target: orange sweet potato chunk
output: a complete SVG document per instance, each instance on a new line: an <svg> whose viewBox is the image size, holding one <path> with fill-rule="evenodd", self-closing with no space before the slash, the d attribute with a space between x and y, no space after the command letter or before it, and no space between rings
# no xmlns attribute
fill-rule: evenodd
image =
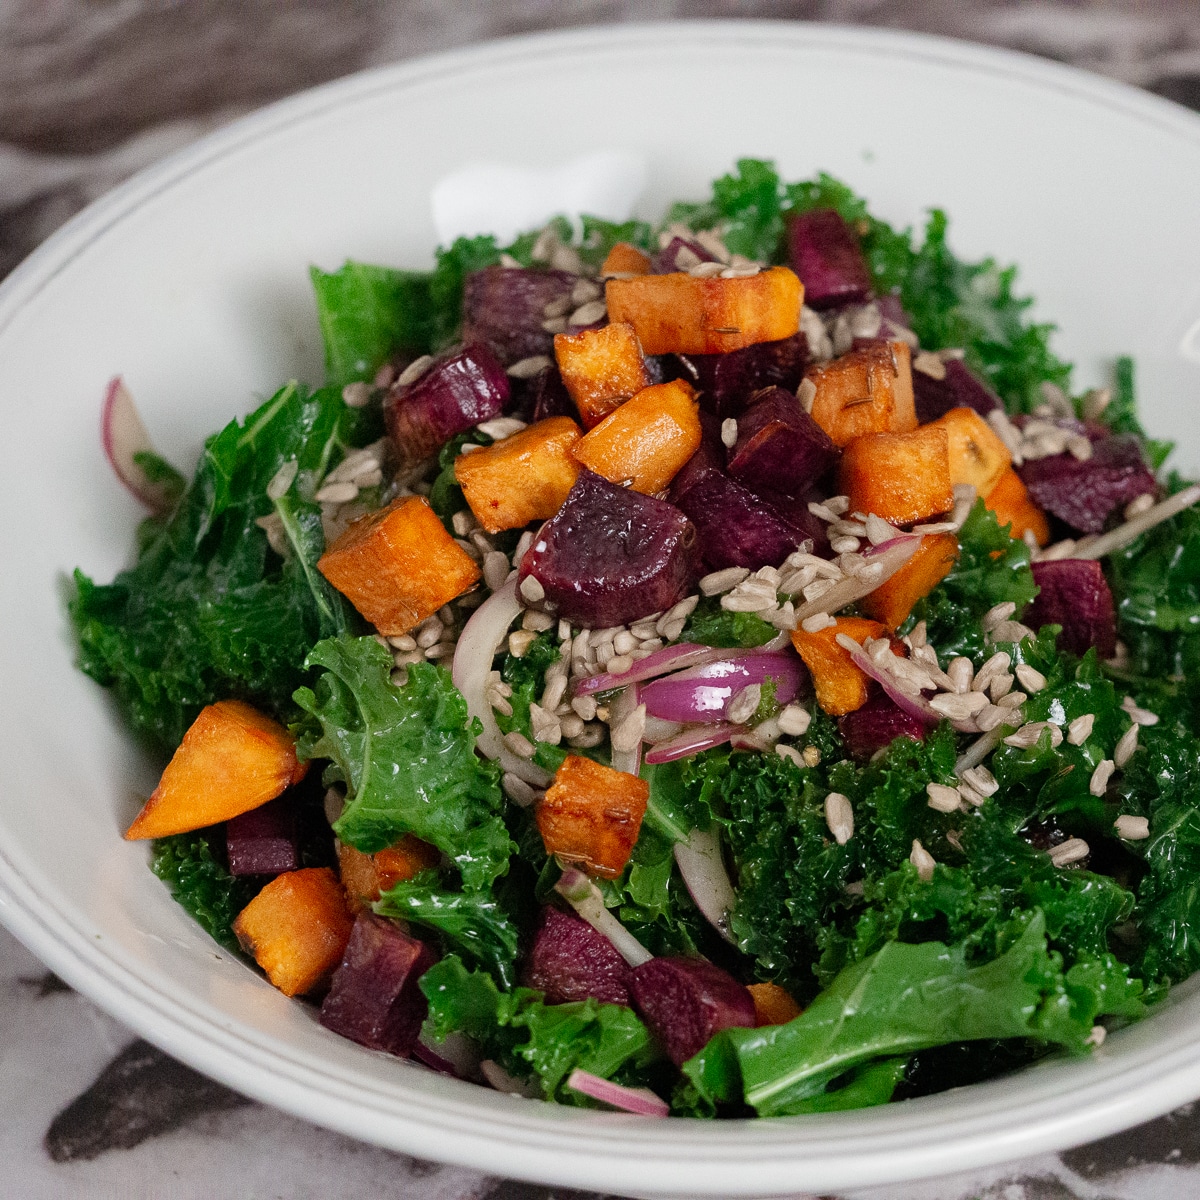
<svg viewBox="0 0 1200 1200"><path fill-rule="evenodd" d="M641 250L627 242L617 242L612 247L600 268L601 278L607 277L631 275L644 275L650 273L652 265L650 258Z"/></svg>
<svg viewBox="0 0 1200 1200"><path fill-rule="evenodd" d="M836 635L845 634L861 645L868 639L883 636L886 630L880 622L863 618L839 617L834 625L812 634L799 627L791 633L791 641L812 675L817 702L825 712L835 716L841 716L861 708L868 698L868 677L852 660L848 651L837 643Z"/></svg>
<svg viewBox="0 0 1200 1200"><path fill-rule="evenodd" d="M185 735L163 773L159 783L124 836L128 840L158 838L202 828L224 821L267 803L304 777L309 764L297 762L294 740L284 727L242 701L226 700L205 707Z"/></svg>
<svg viewBox="0 0 1200 1200"><path fill-rule="evenodd" d="M771 267L753 276L733 279L695 277L681 272L610 280L605 287L609 321L631 323L646 354L653 355L669 353L700 354L723 353L761 342L784 339L797 333L804 286L788 267Z"/></svg>
<svg viewBox="0 0 1200 1200"><path fill-rule="evenodd" d="M379 632L387 636L403 635L481 579L480 567L457 545L423 496L400 497L381 510L363 516L350 525L317 562L322 573Z"/></svg>
<svg viewBox="0 0 1200 1200"><path fill-rule="evenodd" d="M555 356L564 385L576 405L587 428L592 428L629 398L650 384L642 348L632 325L622 322L614 322L597 329L586 329L576 334L557 334L554 339Z"/></svg>
<svg viewBox="0 0 1200 1200"><path fill-rule="evenodd" d="M1011 454L991 426L971 407L960 407L951 410L930 424L946 429L947 434L951 484L970 484L982 498L988 494L1011 464Z"/></svg>
<svg viewBox="0 0 1200 1200"><path fill-rule="evenodd" d="M911 369L911 353L907 343L898 340L886 343L874 343L852 351L826 363L809 368L805 374L816 388L811 409L812 417L839 447L844 447L855 437L878 432L907 432L917 427Z"/></svg>
<svg viewBox="0 0 1200 1200"><path fill-rule="evenodd" d="M562 416L542 420L491 446L457 458L454 466L456 478L473 513L484 529L491 533L523 527L531 521L547 519L557 513L578 476L579 468L572 451L582 435L578 425L568 417Z"/></svg>
<svg viewBox="0 0 1200 1200"><path fill-rule="evenodd" d="M379 899L380 895L400 882L411 879L425 870L437 865L441 857L436 848L411 835L405 835L393 845L370 856L339 841L337 848L340 878L351 911L357 914Z"/></svg>
<svg viewBox="0 0 1200 1200"><path fill-rule="evenodd" d="M857 437L845 447L840 464L840 490L849 497L851 511L875 514L896 525L908 525L949 511L954 503L949 464L948 438L944 428L931 424L903 433L874 433Z"/></svg>
<svg viewBox="0 0 1200 1200"><path fill-rule="evenodd" d="M340 961L351 933L353 921L341 883L329 867L303 869L280 875L266 885L234 921L233 930L244 950L258 963L274 986L288 996L307 994L328 979Z"/></svg>
<svg viewBox="0 0 1200 1200"><path fill-rule="evenodd" d="M1024 484L1017 472L1011 467L1003 472L984 500L985 506L995 514L1000 527L1011 524L1010 535L1015 538L1022 538L1027 531L1032 532L1039 546L1045 546L1050 540L1051 532L1046 514L1032 501Z"/></svg>
<svg viewBox="0 0 1200 1200"><path fill-rule="evenodd" d="M888 579L859 602L867 614L883 623L890 632L896 630L908 616L914 604L929 593L951 570L958 557L959 549L958 539L951 533L925 535L914 556Z"/></svg>
<svg viewBox="0 0 1200 1200"><path fill-rule="evenodd" d="M629 481L634 491L652 495L664 489L700 446L701 438L698 402L693 388L682 379L644 389L607 417L575 445L573 453L579 463L614 483Z"/></svg>
<svg viewBox="0 0 1200 1200"><path fill-rule="evenodd" d="M768 982L747 985L747 989L753 997L757 1027L784 1024L799 1016L802 1010L792 996L783 988L773 983Z"/></svg>
<svg viewBox="0 0 1200 1200"><path fill-rule="evenodd" d="M569 755L557 771L554 781L537 807L536 819L547 853L580 866L591 874L613 879L624 869L637 839L649 796L649 784L637 777L608 767L581 756Z"/></svg>

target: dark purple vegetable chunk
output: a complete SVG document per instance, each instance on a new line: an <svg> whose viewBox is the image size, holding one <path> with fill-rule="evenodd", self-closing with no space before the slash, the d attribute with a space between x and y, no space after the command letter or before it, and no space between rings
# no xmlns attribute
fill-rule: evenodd
<svg viewBox="0 0 1200 1200"><path fill-rule="evenodd" d="M477 424L500 415L510 399L508 376L487 345L474 343L440 357L414 382L406 386L394 385L384 401L384 413L387 430L403 464L412 464L429 457L451 438L470 429Z"/></svg>
<svg viewBox="0 0 1200 1200"><path fill-rule="evenodd" d="M839 730L852 757L859 760L869 759L875 752L889 745L896 737L905 736L917 741L924 741L929 726L900 708L884 692L878 691L859 709L839 718Z"/></svg>
<svg viewBox="0 0 1200 1200"><path fill-rule="evenodd" d="M635 1008L676 1065L681 1065L703 1048L718 1031L731 1027L755 1027L756 1019L753 998L745 987L724 971L703 959L664 957L652 959L633 970L631 991Z"/></svg>
<svg viewBox="0 0 1200 1200"><path fill-rule="evenodd" d="M684 271L697 264L685 255L685 265L678 265L677 260L680 250L687 249L700 263L718 260L698 242L693 240L676 236L652 258L652 272L657 275Z"/></svg>
<svg viewBox="0 0 1200 1200"><path fill-rule="evenodd" d="M565 387L558 367L553 365L544 369L528 382L524 406L529 413L529 421L535 422L552 417L565 416L578 420L579 416L575 405Z"/></svg>
<svg viewBox="0 0 1200 1200"><path fill-rule="evenodd" d="M809 511L808 504L813 501L822 501L824 497L819 490L810 490L794 496L759 487L755 493L769 508L804 539L812 541L812 553L831 558L827 525Z"/></svg>
<svg viewBox="0 0 1200 1200"><path fill-rule="evenodd" d="M826 433L801 406L794 393L774 386L760 392L738 420L738 437L727 462L729 473L756 493L763 488L793 496L805 493L838 457L838 449Z"/></svg>
<svg viewBox="0 0 1200 1200"><path fill-rule="evenodd" d="M689 489L708 475L714 473L724 473L726 450L720 438L720 421L710 413L699 411L702 438L700 446L671 482L668 493L669 501L678 506L679 500Z"/></svg>
<svg viewBox="0 0 1200 1200"><path fill-rule="evenodd" d="M570 272L494 266L467 275L464 284L462 337L464 342L483 342L489 345L503 364L507 365L533 355L553 355L553 334L543 329L546 305L569 296L579 278Z"/></svg>
<svg viewBox="0 0 1200 1200"><path fill-rule="evenodd" d="M666 502L611 483L584 469L557 515L545 523L521 563L521 581L532 575L544 589L546 606L577 626L599 628L623 624L647 613L667 609L686 595L699 574L696 529L678 508Z"/></svg>
<svg viewBox="0 0 1200 1200"><path fill-rule="evenodd" d="M792 218L788 225L790 260L805 289L804 301L811 308L824 309L867 300L872 293L872 279L854 231L834 209L816 209Z"/></svg>
<svg viewBox="0 0 1200 1200"><path fill-rule="evenodd" d="M300 865L297 820L291 797L286 794L262 806L227 821L225 827L229 869L233 876L277 874L298 869Z"/></svg>
<svg viewBox="0 0 1200 1200"><path fill-rule="evenodd" d="M969 407L984 416L1001 405L999 399L958 359L949 359L944 363L946 374L944 379L938 380L920 370L914 369L912 373L916 414L919 422L924 423L935 420L956 407Z"/></svg>
<svg viewBox="0 0 1200 1200"><path fill-rule="evenodd" d="M607 938L578 916L547 907L544 911L526 962L523 980L524 985L544 992L547 1003L556 1004L577 1001L592 997L603 1002L630 1006L629 986L631 969Z"/></svg>
<svg viewBox="0 0 1200 1200"><path fill-rule="evenodd" d="M688 489L679 499L679 507L693 523L699 535L699 546L706 568L711 571L733 566L743 566L753 570L766 565L777 566L802 544L807 535L782 517L775 509L737 482L722 474L709 473Z"/></svg>
<svg viewBox="0 0 1200 1200"><path fill-rule="evenodd" d="M1094 442L1092 458L1081 462L1068 453L1027 461L1017 470L1035 503L1076 530L1085 533L1100 532L1112 512L1142 494L1155 492L1155 479L1142 457L1137 439L1130 434L1102 438Z"/></svg>
<svg viewBox="0 0 1200 1200"><path fill-rule="evenodd" d="M369 913L360 913L356 920L341 963L333 975L331 986L319 1012L321 1025L367 1047L406 1057L411 1054L427 1011L427 1002L417 983L438 957L427 945L405 933L397 924Z"/></svg>
<svg viewBox="0 0 1200 1200"><path fill-rule="evenodd" d="M1046 624L1060 624L1059 646L1081 656L1094 645L1100 658L1112 658L1116 649L1116 617L1113 596L1098 560L1063 559L1032 563L1033 574L1040 591L1021 620L1035 630Z"/></svg>
<svg viewBox="0 0 1200 1200"><path fill-rule="evenodd" d="M766 387L778 386L794 392L801 380L809 359L807 341L802 332L788 338L757 344L723 354L678 356L679 361L699 392L701 408L722 418L739 415L754 393Z"/></svg>

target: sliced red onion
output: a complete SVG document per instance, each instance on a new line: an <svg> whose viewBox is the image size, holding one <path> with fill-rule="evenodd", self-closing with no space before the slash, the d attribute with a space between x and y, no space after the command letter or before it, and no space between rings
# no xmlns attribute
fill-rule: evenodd
<svg viewBox="0 0 1200 1200"><path fill-rule="evenodd" d="M668 1104L647 1088L632 1088L616 1084L599 1076L576 1068L567 1079L567 1086L573 1090L614 1107L637 1115L651 1117L668 1117L670 1110Z"/></svg>
<svg viewBox="0 0 1200 1200"><path fill-rule="evenodd" d="M744 726L725 723L690 726L676 736L659 743L645 754L644 759L647 764L655 765L693 756L703 751L728 742L734 735L744 731Z"/></svg>
<svg viewBox="0 0 1200 1200"><path fill-rule="evenodd" d="M864 552L864 558L872 567L879 566L879 571L870 571L863 575L848 576L837 582L820 596L799 606L794 613L797 624L818 613L834 613L869 594L894 574L914 556L922 541L921 535L905 535Z"/></svg>
<svg viewBox="0 0 1200 1200"><path fill-rule="evenodd" d="M453 1032L441 1043L426 1038L424 1033L414 1046L413 1056L434 1070L461 1078L473 1078L479 1066L479 1053L473 1042L461 1033Z"/></svg>
<svg viewBox="0 0 1200 1200"><path fill-rule="evenodd" d="M1200 485L1193 484L1112 530L1085 543L1082 540L1070 557L1089 559L1098 559L1124 547L1147 530L1200 501Z"/></svg>
<svg viewBox="0 0 1200 1200"><path fill-rule="evenodd" d="M531 1099L537 1098L540 1093L532 1081L521 1080L511 1074L493 1060L487 1059L480 1062L479 1067L480 1073L488 1084L496 1091Z"/></svg>
<svg viewBox="0 0 1200 1200"><path fill-rule="evenodd" d="M683 722L713 722L724 719L732 698L744 688L771 679L775 682L777 702L786 704L796 697L804 678L803 666L794 653L765 653L758 651L733 655L656 680L642 688L641 699L646 705L648 714L665 720Z"/></svg>
<svg viewBox="0 0 1200 1200"><path fill-rule="evenodd" d="M664 674L727 656L728 650L688 643L682 643L665 647L634 663L628 671L618 674L601 673L583 680L575 688L575 695L586 695L652 679Z"/></svg>
<svg viewBox="0 0 1200 1200"><path fill-rule="evenodd" d="M131 395L121 377L117 376L108 383L102 404L101 429L103 450L118 479L140 501L158 515L171 510L173 502L170 492L162 483L150 479L134 457L144 452L157 454Z"/></svg>
<svg viewBox="0 0 1200 1200"><path fill-rule="evenodd" d="M609 731L615 730L621 723L634 714L641 702L638 685L634 683L628 685L621 690L609 705ZM618 749L614 744L611 751L611 764L613 769L637 776L641 770L642 752L642 743L640 737L633 749Z"/></svg>
<svg viewBox="0 0 1200 1200"><path fill-rule="evenodd" d="M674 856L687 889L700 911L725 940L736 943L731 931L729 918L735 901L735 893L724 864L718 839L714 829L704 831L694 828L686 841L674 845Z"/></svg>
<svg viewBox="0 0 1200 1200"><path fill-rule="evenodd" d="M608 939L630 967L637 967L654 957L620 922L604 905L602 894L591 879L579 869L567 868L555 886L556 891L566 899L580 916Z"/></svg>
<svg viewBox="0 0 1200 1200"><path fill-rule="evenodd" d="M901 689L892 675L873 661L861 645L845 635L838 635L838 644L848 652L854 662L862 671L881 685L888 696L905 712L928 725L936 725L942 718L919 693L915 695Z"/></svg>

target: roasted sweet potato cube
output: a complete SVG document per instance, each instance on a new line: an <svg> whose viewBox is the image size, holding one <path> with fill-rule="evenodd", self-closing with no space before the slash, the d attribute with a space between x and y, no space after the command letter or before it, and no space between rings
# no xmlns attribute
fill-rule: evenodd
<svg viewBox="0 0 1200 1200"><path fill-rule="evenodd" d="M910 349L905 342L875 340L829 362L808 368L804 375L817 387L810 412L813 418L839 447L844 447L857 436L879 432L906 432L916 428Z"/></svg>
<svg viewBox="0 0 1200 1200"><path fill-rule="evenodd" d="M411 835L405 835L392 845L370 856L339 841L337 848L339 872L351 911L356 913L378 900L382 893L388 891L398 883L410 879L439 863L440 855L436 848Z"/></svg>
<svg viewBox="0 0 1200 1200"><path fill-rule="evenodd" d="M860 709L868 698L868 677L853 661L849 652L835 641L838 634L844 634L860 644L871 638L884 636L884 626L877 621L853 617L836 618L836 624L811 634L799 627L791 633L791 640L812 675L817 702L824 711L837 717Z"/></svg>
<svg viewBox="0 0 1200 1200"><path fill-rule="evenodd" d="M455 461L455 476L473 513L483 527L490 533L523 527L531 521L548 519L558 511L578 476L578 465L571 452L581 438L581 430L569 417L553 417L536 423L489 447L458 457Z"/></svg>
<svg viewBox="0 0 1200 1200"><path fill-rule="evenodd" d="M754 1001L756 1021L757 1027L784 1024L799 1016L802 1010L795 1000L785 989L773 983L767 982L746 985Z"/></svg>
<svg viewBox="0 0 1200 1200"><path fill-rule="evenodd" d="M972 408L963 406L951 410L930 424L944 428L947 434L951 484L971 484L979 496L986 496L1011 464L1011 455L1004 443L983 417Z"/></svg>
<svg viewBox="0 0 1200 1200"><path fill-rule="evenodd" d="M613 879L622 872L636 843L649 796L649 785L638 777L616 770L580 756L569 755L557 771L554 782L536 809L536 819L547 853L580 866L592 874Z"/></svg>
<svg viewBox="0 0 1200 1200"><path fill-rule="evenodd" d="M650 257L638 248L627 242L618 242L613 245L600 268L601 278L641 275L649 274L653 265Z"/></svg>
<svg viewBox="0 0 1200 1200"><path fill-rule="evenodd" d="M423 496L399 497L386 507L362 517L351 524L318 561L318 567L332 585L345 595L362 615L387 637L406 633L445 604L473 586L482 577L479 567L455 542Z"/></svg>
<svg viewBox="0 0 1200 1200"><path fill-rule="evenodd" d="M681 379L668 383L647 387L612 413L576 444L573 451L575 459L590 470L615 483L628 483L634 490L651 495L663 490L698 449L702 439L698 402L690 385Z"/></svg>
<svg viewBox="0 0 1200 1200"><path fill-rule="evenodd" d="M244 950L254 958L272 984L288 996L307 994L328 980L340 961L354 925L341 884L330 867L302 869L277 876L245 907L233 923L233 930Z"/></svg>
<svg viewBox="0 0 1200 1200"><path fill-rule="evenodd" d="M575 334L556 334L554 341L555 357L564 383L579 411L586 427L592 428L628 399L651 383L640 344L631 324L616 322L596 329L587 329Z"/></svg>
<svg viewBox="0 0 1200 1200"><path fill-rule="evenodd" d="M958 539L951 533L925 535L914 556L888 579L860 601L862 609L871 617L880 621L891 631L897 629L907 617L915 603L930 592L951 570L958 557L959 549Z"/></svg>
<svg viewBox="0 0 1200 1200"><path fill-rule="evenodd" d="M797 332L804 290L798 277L788 268L774 266L751 277L706 279L679 273L610 280L605 287L610 321L631 323L646 355L673 353L692 354L724 353L758 343L791 337Z"/></svg>
<svg viewBox="0 0 1200 1200"><path fill-rule="evenodd" d="M849 497L851 510L875 514L896 525L906 525L948 512L955 504L949 466L948 439L945 429L935 425L926 425L906 433L874 433L858 437L846 446L839 466L840 490Z"/></svg>
<svg viewBox="0 0 1200 1200"><path fill-rule="evenodd" d="M1050 527L1045 512L1034 503L1020 477L1012 467L1004 471L984 499L985 506L995 514L998 524L1002 527L1010 525L1010 537L1023 538L1026 532L1032 532L1039 546L1045 546L1050 540Z"/></svg>
<svg viewBox="0 0 1200 1200"><path fill-rule="evenodd" d="M242 701L224 699L203 709L184 737L144 807L124 835L127 840L159 838L206 827L230 819L269 802L304 777L309 764L297 762L294 739L284 727Z"/></svg>

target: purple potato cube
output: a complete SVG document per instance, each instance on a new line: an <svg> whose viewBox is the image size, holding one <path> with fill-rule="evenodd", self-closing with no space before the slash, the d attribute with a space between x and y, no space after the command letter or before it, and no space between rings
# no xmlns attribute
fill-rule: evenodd
<svg viewBox="0 0 1200 1200"><path fill-rule="evenodd" d="M394 385L384 401L384 414L387 430L402 464L411 465L431 456L453 437L499 415L507 405L510 397L508 376L487 345L475 343L441 356L415 381L404 386Z"/></svg>
<svg viewBox="0 0 1200 1200"><path fill-rule="evenodd" d="M342 959L332 978L330 989L321 1007L319 1020L325 1027L364 1046L406 1058L411 1054L427 1012L427 1001L417 985L420 978L438 959L429 946L405 933L397 924L370 913L359 913Z"/></svg>
<svg viewBox="0 0 1200 1200"><path fill-rule="evenodd" d="M726 450L720 438L720 421L710 414L701 410L699 416L702 434L701 444L694 454L674 477L668 491L668 501L678 506L680 497L706 476L713 473L723 473L725 468Z"/></svg>
<svg viewBox="0 0 1200 1200"><path fill-rule="evenodd" d="M793 496L805 493L836 461L839 451L828 435L801 406L794 393L773 386L758 394L737 422L737 441L730 454L728 464L729 474L756 493L763 488Z"/></svg>
<svg viewBox="0 0 1200 1200"><path fill-rule="evenodd" d="M812 309L826 309L867 300L872 292L872 279L855 233L837 212L831 209L816 209L792 218L788 224L788 239L791 264L804 285L804 301Z"/></svg>
<svg viewBox="0 0 1200 1200"><path fill-rule="evenodd" d="M840 732L852 757L860 761L869 759L879 750L889 746L894 739L902 736L924 742L929 727L918 718L900 708L880 689L859 709L841 717L838 723Z"/></svg>
<svg viewBox="0 0 1200 1200"><path fill-rule="evenodd" d="M686 374L698 389L701 408L721 418L738 417L754 394L764 388L775 386L794 392L800 383L809 360L807 340L802 332L788 338L760 343L722 354L678 356Z"/></svg>
<svg viewBox="0 0 1200 1200"><path fill-rule="evenodd" d="M1001 407L999 398L958 359L949 359L944 364L946 373L944 379L939 380L916 368L912 373L916 414L919 423L926 423L937 419L954 408L969 407L985 417L993 410Z"/></svg>
<svg viewBox="0 0 1200 1200"><path fill-rule="evenodd" d="M537 355L553 356L553 334L543 328L546 305L567 300L579 278L566 271L493 266L468 275L464 282L462 340L467 343L479 341L488 344L504 366Z"/></svg>
<svg viewBox="0 0 1200 1200"><path fill-rule="evenodd" d="M754 570L766 565L777 566L806 540L806 534L785 519L771 506L737 482L722 474L713 472L703 477L680 496L678 504L698 531L700 549L706 569L712 571L739 565Z"/></svg>
<svg viewBox="0 0 1200 1200"><path fill-rule="evenodd" d="M755 1028L756 1018L753 998L749 990L727 973L704 959L664 957L652 959L633 970L631 991L635 1008L675 1065L681 1065L701 1050L716 1033L731 1027Z"/></svg>
<svg viewBox="0 0 1200 1200"><path fill-rule="evenodd" d="M697 241L676 236L652 258L652 273L657 274L665 274L683 271L697 264L685 255L685 265L678 264L677 258L681 250L686 250L701 262L719 261Z"/></svg>
<svg viewBox="0 0 1200 1200"><path fill-rule="evenodd" d="M298 869L300 865L296 814L290 796L286 793L264 805L226 821L225 828L229 868L232 875L273 875Z"/></svg>
<svg viewBox="0 0 1200 1200"><path fill-rule="evenodd" d="M579 415L575 405L568 393L557 366L552 365L544 369L528 383L526 407L530 414L529 420L534 423L551 417L566 416L578 421Z"/></svg>
<svg viewBox="0 0 1200 1200"><path fill-rule="evenodd" d="M1027 461L1017 470L1035 504L1080 532L1099 533L1114 510L1144 493L1154 494L1156 489L1154 476L1143 460L1137 439L1131 435L1103 437L1093 443L1092 457L1082 462L1068 453Z"/></svg>
<svg viewBox="0 0 1200 1200"><path fill-rule="evenodd" d="M575 625L594 629L624 624L650 612L665 610L687 595L699 574L696 529L678 508L664 501L614 484L589 471L583 469L559 512L544 524L520 564L520 579L533 576L544 590L544 606Z"/></svg>
<svg viewBox="0 0 1200 1200"><path fill-rule="evenodd" d="M523 985L543 991L547 1003L558 1004L594 998L602 1002L629 1006L630 967L606 937L577 915L546 907L526 961L523 977Z"/></svg>
<svg viewBox="0 0 1200 1200"><path fill-rule="evenodd" d="M1099 560L1062 559L1032 563L1033 574L1040 591L1021 620L1035 630L1047 624L1061 625L1058 645L1081 657L1093 645L1101 659L1112 658L1116 648L1116 617L1113 597Z"/></svg>

